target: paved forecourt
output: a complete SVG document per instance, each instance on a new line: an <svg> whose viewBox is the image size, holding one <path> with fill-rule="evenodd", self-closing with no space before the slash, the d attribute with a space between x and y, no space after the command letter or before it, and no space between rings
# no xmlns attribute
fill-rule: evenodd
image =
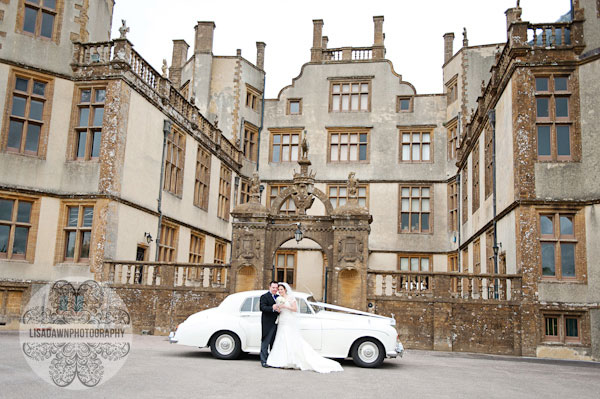
<svg viewBox="0 0 600 399"><path fill-rule="evenodd" d="M135 336L127 361L115 376L98 387L81 391L71 391L51 385L43 381L30 369L19 346L18 334L14 332L0 332L0 398L82 398L155 398L299 398L328 396L396 398L400 397L431 398L500 398L565 397L600 398L600 363L561 361L467 354L408 350L403 359L387 359L380 369L360 369L349 360L342 361L344 372L332 374L261 368L257 355L247 355L236 361L225 361L214 359L208 350L168 344L165 337L151 336Z"/></svg>

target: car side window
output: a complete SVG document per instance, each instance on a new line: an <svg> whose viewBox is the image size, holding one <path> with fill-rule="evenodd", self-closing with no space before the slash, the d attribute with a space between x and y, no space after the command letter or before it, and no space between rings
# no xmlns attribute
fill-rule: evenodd
<svg viewBox="0 0 600 399"><path fill-rule="evenodd" d="M252 299L254 298L246 298L241 307L240 311L243 312L250 312L252 308Z"/></svg>
<svg viewBox="0 0 600 399"><path fill-rule="evenodd" d="M312 314L310 307L308 305L304 299L299 299L297 300L299 312L302 314Z"/></svg>
<svg viewBox="0 0 600 399"><path fill-rule="evenodd" d="M256 297L254 298L253 299L253 304L252 311L255 312L260 312L260 297Z"/></svg>

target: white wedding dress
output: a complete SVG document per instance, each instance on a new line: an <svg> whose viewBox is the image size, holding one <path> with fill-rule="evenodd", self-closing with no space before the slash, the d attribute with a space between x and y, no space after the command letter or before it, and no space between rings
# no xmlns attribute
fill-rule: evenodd
<svg viewBox="0 0 600 399"><path fill-rule="evenodd" d="M279 368L288 368L304 370L312 370L321 373L326 373L344 370L338 362L320 356L303 338L297 323L296 313L288 309L282 309L279 315L276 337L267 361L268 366ZM285 303L289 307L295 300L289 296Z"/></svg>

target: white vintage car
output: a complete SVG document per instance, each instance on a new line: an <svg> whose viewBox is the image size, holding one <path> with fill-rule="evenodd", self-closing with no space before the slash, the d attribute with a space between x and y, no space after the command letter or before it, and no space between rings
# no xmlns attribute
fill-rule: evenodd
<svg viewBox="0 0 600 399"><path fill-rule="evenodd" d="M394 319L342 307L317 302L308 294L294 292L298 305L298 322L304 339L319 353L324 357L341 359L350 356L359 367L376 367L382 364L384 358L402 356L404 349L397 337ZM259 309L259 298L265 291L240 292L230 295L217 307L205 310L191 315L170 334L169 339L171 343L202 348L209 346L214 357L221 359L236 359L242 351L255 354L260 353L261 335L261 313Z"/></svg>

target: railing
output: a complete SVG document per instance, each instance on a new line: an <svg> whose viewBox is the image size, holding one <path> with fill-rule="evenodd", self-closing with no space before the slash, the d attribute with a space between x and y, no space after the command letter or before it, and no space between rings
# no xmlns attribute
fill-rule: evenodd
<svg viewBox="0 0 600 399"><path fill-rule="evenodd" d="M131 56L130 60L131 70L143 81L155 90L158 88L158 83L161 76L156 70L139 55L136 51L129 47L131 50Z"/></svg>
<svg viewBox="0 0 600 399"><path fill-rule="evenodd" d="M358 61L369 60L373 59L373 51L372 47L344 47L338 48L326 49L322 50L322 59L325 61Z"/></svg>
<svg viewBox="0 0 600 399"><path fill-rule="evenodd" d="M368 284L369 290L368 295L373 296L410 298L415 297L478 299L482 300L514 300L519 298L521 289L521 276L504 274L478 274L443 272L380 271L368 271Z"/></svg>
<svg viewBox="0 0 600 399"><path fill-rule="evenodd" d="M104 281L117 285L132 286L177 287L184 287L201 289L206 288L228 288L228 271L231 265L215 264L204 264L161 262L117 261L106 261L104 265L103 276Z"/></svg>
<svg viewBox="0 0 600 399"><path fill-rule="evenodd" d="M351 54L352 60L367 60L372 59L372 49L370 48L353 48Z"/></svg>
<svg viewBox="0 0 600 399"><path fill-rule="evenodd" d="M342 59L342 51L343 50L339 49L332 50L334 49L330 50L324 50L323 53L323 60L328 61L341 61Z"/></svg>
<svg viewBox="0 0 600 399"><path fill-rule="evenodd" d="M112 60L114 53L113 55L114 42L98 42L96 43L90 43L80 44L81 47L74 57L74 61L79 64L92 64L97 63L104 64L108 63Z"/></svg>
<svg viewBox="0 0 600 399"><path fill-rule="evenodd" d="M571 46L571 36L570 23L566 22L562 23L542 24L529 24L527 28L527 34L528 44L533 47L552 48L567 46Z"/></svg>

